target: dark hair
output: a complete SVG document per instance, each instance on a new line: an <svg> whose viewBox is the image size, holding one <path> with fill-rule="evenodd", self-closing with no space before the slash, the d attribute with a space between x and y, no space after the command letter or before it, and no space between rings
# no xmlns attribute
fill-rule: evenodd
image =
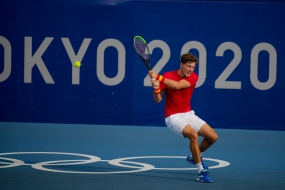
<svg viewBox="0 0 285 190"><path fill-rule="evenodd" d="M198 61L198 58L194 55L190 53L186 53L182 55L181 58L180 63L181 61L184 65L185 64L189 62L192 62L190 63L195 62L197 65Z"/></svg>

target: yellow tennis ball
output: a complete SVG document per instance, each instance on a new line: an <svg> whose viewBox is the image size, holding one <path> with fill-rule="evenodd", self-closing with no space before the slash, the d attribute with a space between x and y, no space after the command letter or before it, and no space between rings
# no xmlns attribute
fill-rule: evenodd
<svg viewBox="0 0 285 190"><path fill-rule="evenodd" d="M74 64L75 67L78 68L82 65L81 64L79 61L75 61Z"/></svg>

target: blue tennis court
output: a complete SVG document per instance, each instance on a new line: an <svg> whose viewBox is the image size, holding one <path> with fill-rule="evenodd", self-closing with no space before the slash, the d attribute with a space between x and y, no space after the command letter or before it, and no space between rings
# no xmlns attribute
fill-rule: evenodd
<svg viewBox="0 0 285 190"><path fill-rule="evenodd" d="M104 125L78 125L0 122L0 129L0 162L0 189L7 189L187 189L191 188L206 189L280 189L284 188L285 167L283 163L285 139L284 141L285 131L216 129L220 139L204 155L205 162L210 166L210 175L215 183L206 184L195 181L197 174L196 166L186 163L186 156L189 155L188 140L180 137L165 127L126 126Z"/></svg>

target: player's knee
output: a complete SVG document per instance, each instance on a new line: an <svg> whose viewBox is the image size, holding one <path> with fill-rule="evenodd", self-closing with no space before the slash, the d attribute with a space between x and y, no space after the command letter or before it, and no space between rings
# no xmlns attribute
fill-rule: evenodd
<svg viewBox="0 0 285 190"><path fill-rule="evenodd" d="M198 136L198 135L194 129L193 129L189 126L188 128L188 126L184 128L182 132L184 136L185 137L186 137L191 141L197 141L199 137Z"/></svg>
<svg viewBox="0 0 285 190"><path fill-rule="evenodd" d="M216 133L215 132L211 140L213 144L214 143L218 140L218 134Z"/></svg>
<svg viewBox="0 0 285 190"><path fill-rule="evenodd" d="M198 137L199 138L197 133L196 132L192 132L190 133L189 133L188 137L190 141L198 141Z"/></svg>

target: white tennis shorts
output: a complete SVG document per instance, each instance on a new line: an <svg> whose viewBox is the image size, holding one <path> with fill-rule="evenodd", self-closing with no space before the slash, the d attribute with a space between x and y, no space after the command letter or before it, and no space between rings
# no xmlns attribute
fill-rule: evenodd
<svg viewBox="0 0 285 190"><path fill-rule="evenodd" d="M167 127L179 135L183 137L182 130L183 130L185 126L189 124L196 132L198 132L202 126L202 125L206 123L205 121L196 116L194 111L192 109L191 111L184 113L180 113L171 115L166 118L165 119L165 120Z"/></svg>

